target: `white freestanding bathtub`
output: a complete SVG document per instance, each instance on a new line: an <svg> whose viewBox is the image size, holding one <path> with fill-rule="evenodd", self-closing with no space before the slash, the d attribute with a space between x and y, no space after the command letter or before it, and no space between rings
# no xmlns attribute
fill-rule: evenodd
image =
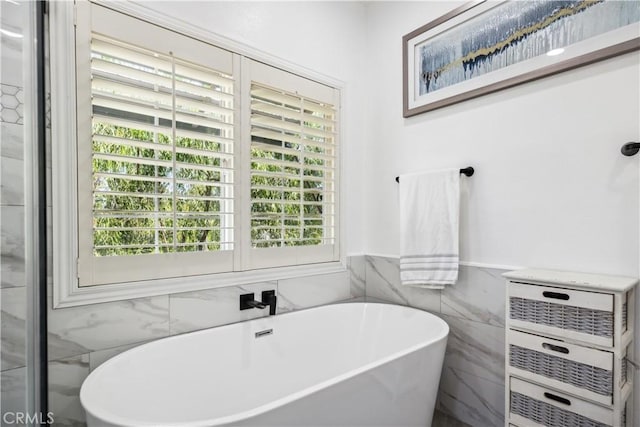
<svg viewBox="0 0 640 427"><path fill-rule="evenodd" d="M401 306L366 303L332 305L263 318L163 339L132 349L107 361L90 374L82 386L80 398L87 415L88 426L171 426L175 427L216 426L429 426L432 418L449 328L443 320L426 312Z"/></svg>

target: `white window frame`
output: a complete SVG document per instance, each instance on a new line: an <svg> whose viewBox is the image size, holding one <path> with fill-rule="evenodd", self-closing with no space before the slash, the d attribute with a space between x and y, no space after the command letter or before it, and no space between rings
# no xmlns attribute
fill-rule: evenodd
<svg viewBox="0 0 640 427"><path fill-rule="evenodd" d="M79 235L78 230L78 179L76 123L76 61L75 57L76 5L72 2L50 2L50 28L51 88L52 155L53 275L53 307L59 308L142 297L214 288L281 279L339 272L345 271L346 260L339 218L344 217L340 180L342 163L340 143L337 149L336 188L336 253L330 262L239 271L91 286L78 286ZM233 52L235 63L241 61L240 56L266 64L337 89L343 98L336 108L339 126L337 138L341 142L344 126L343 113L344 83L316 72L301 67L186 23L128 2L115 2L93 1L95 3ZM238 242L234 254L236 265L247 266L247 254L252 248L243 246L243 242ZM247 212L240 212L236 219L236 224L248 223ZM240 129L239 141L245 140L244 129ZM248 198L247 193L240 196Z"/></svg>

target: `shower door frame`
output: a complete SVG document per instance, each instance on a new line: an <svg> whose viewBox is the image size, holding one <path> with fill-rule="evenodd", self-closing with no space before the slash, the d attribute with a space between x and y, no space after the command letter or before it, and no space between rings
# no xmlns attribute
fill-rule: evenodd
<svg viewBox="0 0 640 427"><path fill-rule="evenodd" d="M47 331L47 226L46 209L47 205L46 188L46 90L45 59L47 2L42 0L27 3L28 10L23 41L23 53L25 104L24 113L24 137L25 245L25 282L27 295L26 332L26 374L25 395L26 413L32 418L27 420L32 425L46 424L48 417L48 366Z"/></svg>

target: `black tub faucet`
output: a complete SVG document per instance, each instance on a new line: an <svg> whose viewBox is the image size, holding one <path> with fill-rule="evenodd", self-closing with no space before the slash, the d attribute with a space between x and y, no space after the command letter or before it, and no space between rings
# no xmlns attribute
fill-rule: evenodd
<svg viewBox="0 0 640 427"><path fill-rule="evenodd" d="M240 310L252 309L253 308L263 309L269 306L269 315L276 315L277 298L274 289L269 291L262 291L262 301L256 301L254 298L254 293L244 294L240 295Z"/></svg>

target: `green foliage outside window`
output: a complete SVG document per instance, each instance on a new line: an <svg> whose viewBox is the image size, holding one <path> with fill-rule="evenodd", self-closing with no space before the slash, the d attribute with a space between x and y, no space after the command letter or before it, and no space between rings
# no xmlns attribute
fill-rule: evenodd
<svg viewBox="0 0 640 427"><path fill-rule="evenodd" d="M301 156L290 155L264 149L252 148L251 180L252 188L252 222L251 237L255 247L291 246L315 245L322 244L323 234L323 206L322 202L323 178L323 171L307 169L309 165L322 165L324 160L304 157L304 162L299 161ZM261 159L286 161L297 167L270 164ZM265 190L260 187L282 187L278 190ZM313 147L314 152L321 152L320 148ZM317 180L306 179L310 177L321 178Z"/></svg>
<svg viewBox="0 0 640 427"><path fill-rule="evenodd" d="M219 250L221 241L220 224L220 188L221 173L197 166L220 167L220 158L214 154L220 150L220 144L208 141L188 138L177 138L175 147L199 150L204 154L176 152L176 168L173 167L173 149L168 135L123 127L96 123L94 127L93 149L94 229L94 251L96 256L111 255L127 255L189 251ZM122 144L101 141L103 135L125 139ZM143 147L130 144L125 140L148 142ZM103 158L100 153L120 157ZM207 155L204 151L210 151L212 155ZM151 143L158 147L151 149Z"/></svg>
<svg viewBox="0 0 640 427"><path fill-rule="evenodd" d="M94 252L96 256L129 255L183 251L221 250L221 187L214 184L221 182L221 172L200 169L196 166L221 167L220 158L214 155L221 150L220 144L204 140L178 137L176 141L177 151L181 148L210 151L211 155L176 152L176 163L179 167L173 168L172 148L169 135L118 126L96 123L94 127L93 151L94 227ZM308 146L300 155L286 154L266 149L252 148L251 180L252 214L251 238L255 247L317 245L323 243L323 207L324 171L311 168L325 165L325 160L313 157L314 153L324 153L323 148ZM100 135L122 138L125 143L102 142ZM272 165L262 159L284 161L292 166ZM126 140L148 142L143 147L127 144ZM100 154L120 157L116 160L100 158ZM176 228L174 240L174 194L175 193ZM277 189L266 189L261 187L280 187Z"/></svg>

